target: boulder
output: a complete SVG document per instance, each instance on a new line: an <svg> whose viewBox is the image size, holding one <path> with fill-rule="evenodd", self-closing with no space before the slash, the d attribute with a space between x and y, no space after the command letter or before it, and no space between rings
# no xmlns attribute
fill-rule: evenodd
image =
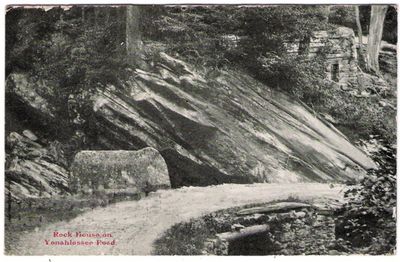
<svg viewBox="0 0 400 262"><path fill-rule="evenodd" d="M71 187L74 192L81 192L85 193L89 192L107 190L107 192L114 190L126 189L133 188L143 192L147 192L161 188L167 188L171 187L167 166L164 160L157 150L149 147L136 151L126 151L122 150L112 151L82 151L76 154L71 169Z"/></svg>

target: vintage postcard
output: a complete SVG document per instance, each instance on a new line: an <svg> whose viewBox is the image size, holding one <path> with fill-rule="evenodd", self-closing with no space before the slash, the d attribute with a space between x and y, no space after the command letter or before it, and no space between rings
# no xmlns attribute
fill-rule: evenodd
<svg viewBox="0 0 400 262"><path fill-rule="evenodd" d="M397 5L306 5L302 4L280 5L79 5L7 5L5 15L5 152L5 255L182 255L221 256L244 255L393 255L396 251L396 142L397 80Z"/></svg>

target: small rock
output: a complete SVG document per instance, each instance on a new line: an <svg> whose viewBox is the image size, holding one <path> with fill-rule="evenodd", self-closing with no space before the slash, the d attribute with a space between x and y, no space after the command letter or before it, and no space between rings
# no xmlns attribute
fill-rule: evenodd
<svg viewBox="0 0 400 262"><path fill-rule="evenodd" d="M297 212L294 214L296 218L302 218L306 216L306 213L302 211L298 212Z"/></svg>
<svg viewBox="0 0 400 262"><path fill-rule="evenodd" d="M301 219L297 219L292 223L295 224L300 225L298 224L303 224L303 221Z"/></svg>
<svg viewBox="0 0 400 262"><path fill-rule="evenodd" d="M342 253L336 250L331 250L327 252L329 253L327 254L332 255L341 255Z"/></svg>
<svg viewBox="0 0 400 262"><path fill-rule="evenodd" d="M214 250L215 247L214 242L209 242L206 244L207 250L211 251Z"/></svg>
<svg viewBox="0 0 400 262"><path fill-rule="evenodd" d="M321 115L329 122L334 124L338 124L338 121L331 116L332 115L326 114Z"/></svg>
<svg viewBox="0 0 400 262"><path fill-rule="evenodd" d="M24 130L22 133L24 136L33 141L37 141L38 138L37 137L32 131L28 130Z"/></svg>
<svg viewBox="0 0 400 262"><path fill-rule="evenodd" d="M284 250L280 251L280 255L290 255L290 254L287 250L283 249Z"/></svg>
<svg viewBox="0 0 400 262"><path fill-rule="evenodd" d="M276 220L278 219L276 215L270 215L266 216L267 223L268 222L278 221Z"/></svg>
<svg viewBox="0 0 400 262"><path fill-rule="evenodd" d="M284 220L292 216L291 215L290 213L280 213L282 214L278 214L277 217L279 220Z"/></svg>
<svg viewBox="0 0 400 262"><path fill-rule="evenodd" d="M370 93L366 91L362 91L361 94L361 96L365 97L369 97L371 94Z"/></svg>
<svg viewBox="0 0 400 262"><path fill-rule="evenodd" d="M246 227L240 224L234 224L231 226L231 230L234 231L239 231L244 228Z"/></svg>
<svg viewBox="0 0 400 262"><path fill-rule="evenodd" d="M386 107L388 104L384 101L380 100L382 101L379 101L379 105L383 107Z"/></svg>

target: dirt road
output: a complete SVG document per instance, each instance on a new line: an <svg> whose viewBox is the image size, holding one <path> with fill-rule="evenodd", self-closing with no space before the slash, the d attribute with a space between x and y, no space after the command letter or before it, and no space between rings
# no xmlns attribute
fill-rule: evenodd
<svg viewBox="0 0 400 262"><path fill-rule="evenodd" d="M235 185L230 184L206 187L192 187L173 190L163 190L153 193L148 197L138 201L132 201L122 202L102 208L97 208L81 215L72 220L51 224L38 230L21 237L20 242L14 244L10 254L23 255L148 255L152 253L152 245L155 239L161 236L163 232L176 223L188 220L218 210L253 203L266 202L274 200L285 199L291 196L303 199L328 198L342 199L342 186L336 186L332 188L327 184L308 183L306 184L269 184ZM91 246L54 245L46 244L46 241L93 241ZM97 238L81 237L76 237L76 232L108 234L108 237ZM96 240L109 241L115 240L115 245L97 245ZM67 233L65 237L55 237L54 232Z"/></svg>

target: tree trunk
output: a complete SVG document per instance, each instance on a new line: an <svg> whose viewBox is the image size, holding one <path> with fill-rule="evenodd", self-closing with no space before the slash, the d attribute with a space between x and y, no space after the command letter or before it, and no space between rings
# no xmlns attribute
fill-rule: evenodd
<svg viewBox="0 0 400 262"><path fill-rule="evenodd" d="M143 56L142 49L143 47L141 39L140 22L140 10L139 6L135 5L130 5L126 7L126 21L125 25L126 33L126 39L125 39L127 59L129 64L133 66L141 66L143 62L142 58Z"/></svg>
<svg viewBox="0 0 400 262"><path fill-rule="evenodd" d="M105 24L108 25L110 20L110 14L111 10L108 8L106 8L104 9L105 13Z"/></svg>
<svg viewBox="0 0 400 262"><path fill-rule="evenodd" d="M8 221L10 222L12 218L12 213L11 215L12 209L12 197L11 193L10 182L8 182L8 197L7 201L8 209Z"/></svg>
<svg viewBox="0 0 400 262"><path fill-rule="evenodd" d="M380 74L379 67L379 62L378 57L379 59L380 43L382 38L384 21L386 13L388 6L384 5L372 5L371 10L371 15L369 31L367 50L367 57L366 55L367 63L367 70L373 71L377 74Z"/></svg>
<svg viewBox="0 0 400 262"><path fill-rule="evenodd" d="M96 27L98 24L100 9L102 7L95 7L94 12L94 23Z"/></svg>
<svg viewBox="0 0 400 262"><path fill-rule="evenodd" d="M357 30L359 41L359 45L361 49L363 45L362 35L363 37L362 29L360 21L360 19L359 6L357 5L353 6L355 7L355 14L356 18Z"/></svg>
<svg viewBox="0 0 400 262"><path fill-rule="evenodd" d="M325 20L327 24L329 21L329 17L331 9L331 5L327 5L325 8Z"/></svg>
<svg viewBox="0 0 400 262"><path fill-rule="evenodd" d="M82 22L85 22L85 9L83 6L81 9L81 14Z"/></svg>
<svg viewBox="0 0 400 262"><path fill-rule="evenodd" d="M355 10L355 16L357 27L358 38L359 46L359 60L361 68L364 68L366 63L364 48L363 41L363 34L361 25L360 18L359 6L357 5L354 6Z"/></svg>

